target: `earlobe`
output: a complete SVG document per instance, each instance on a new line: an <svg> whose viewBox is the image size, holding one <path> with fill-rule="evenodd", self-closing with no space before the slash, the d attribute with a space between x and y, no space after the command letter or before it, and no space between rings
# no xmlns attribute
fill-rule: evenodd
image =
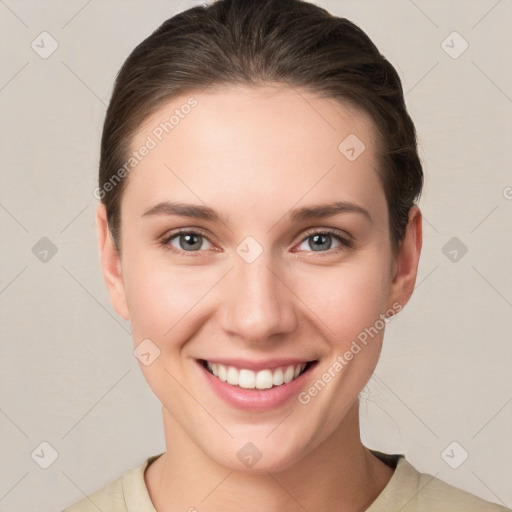
<svg viewBox="0 0 512 512"><path fill-rule="evenodd" d="M419 261L422 245L422 219L421 212L418 206L414 206L410 209L409 218L404 238L401 243L394 264L395 273L392 279L388 307L391 307L394 303L398 303L403 308L409 300L413 292L416 280Z"/></svg>
<svg viewBox="0 0 512 512"><path fill-rule="evenodd" d="M97 234L102 272L112 305L117 313L125 320L129 320L129 315L123 278L120 255L115 247L108 225L105 205L101 202L97 208L96 212Z"/></svg>

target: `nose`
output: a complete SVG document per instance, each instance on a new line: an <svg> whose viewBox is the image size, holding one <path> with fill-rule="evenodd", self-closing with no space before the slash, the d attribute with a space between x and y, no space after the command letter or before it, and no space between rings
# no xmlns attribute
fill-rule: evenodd
<svg viewBox="0 0 512 512"><path fill-rule="evenodd" d="M294 305L295 298L290 285L280 273L272 268L270 258L265 257L265 252L255 261L249 264L241 258L236 260L235 267L228 275L223 287L221 309L221 322L224 332L237 336L248 342L264 342L283 334L293 332L296 326L296 317Z"/></svg>

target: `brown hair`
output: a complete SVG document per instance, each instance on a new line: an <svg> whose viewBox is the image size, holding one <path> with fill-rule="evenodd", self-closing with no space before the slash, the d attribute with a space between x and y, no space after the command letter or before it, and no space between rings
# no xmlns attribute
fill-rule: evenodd
<svg viewBox="0 0 512 512"><path fill-rule="evenodd" d="M119 179L121 167L126 169L129 148L135 134L145 120L161 106L177 95L217 85L262 85L282 82L317 93L321 97L332 98L355 106L370 115L376 125L379 138L379 174L388 204L390 237L395 253L404 236L410 209L421 194L423 173L417 150L415 127L406 109L401 82L396 70L382 55L366 34L349 20L334 16L316 5L300 0L219 0L211 5L195 6L168 19L133 50L118 73L103 128L99 169L99 197L106 206L109 227L116 247L120 251L120 201L127 179Z"/></svg>

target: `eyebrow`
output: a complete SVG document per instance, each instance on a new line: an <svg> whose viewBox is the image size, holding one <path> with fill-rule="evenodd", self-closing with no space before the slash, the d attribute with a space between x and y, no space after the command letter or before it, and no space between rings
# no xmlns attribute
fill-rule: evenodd
<svg viewBox="0 0 512 512"><path fill-rule="evenodd" d="M368 210L354 203L346 201L338 201L303 207L290 210L287 215L289 220L299 222L309 220L329 217L344 213L358 213L364 215L370 222L374 222ZM145 212L141 217L162 215L169 216L179 216L198 219L215 222L224 222L220 214L215 210L207 206L190 204L177 202L163 201L154 206Z"/></svg>
<svg viewBox="0 0 512 512"><path fill-rule="evenodd" d="M337 202L332 202L323 204L315 205L293 209L289 212L289 219L296 221L301 221L329 217L343 213L358 213L364 215L370 222L374 222L368 210L354 203L346 201L339 201Z"/></svg>

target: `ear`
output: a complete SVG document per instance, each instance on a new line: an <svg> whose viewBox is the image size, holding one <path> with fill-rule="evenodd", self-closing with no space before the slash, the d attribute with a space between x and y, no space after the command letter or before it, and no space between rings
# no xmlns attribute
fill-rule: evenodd
<svg viewBox="0 0 512 512"><path fill-rule="evenodd" d="M418 206L413 206L409 212L409 217L405 235L400 245L393 267L393 273L388 305L390 309L393 304L398 303L403 308L409 300L413 292L416 280L419 261L422 245L422 216Z"/></svg>
<svg viewBox="0 0 512 512"><path fill-rule="evenodd" d="M96 213L97 231L102 271L112 305L117 313L125 320L129 320L129 315L128 310L124 283L121 268L121 260L120 255L114 245L108 225L105 205L101 202L97 208Z"/></svg>

